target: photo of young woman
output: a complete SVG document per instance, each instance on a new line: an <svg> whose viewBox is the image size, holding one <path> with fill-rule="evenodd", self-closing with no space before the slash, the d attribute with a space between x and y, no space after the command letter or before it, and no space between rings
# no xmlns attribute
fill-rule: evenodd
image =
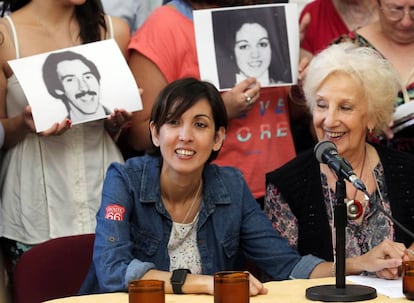
<svg viewBox="0 0 414 303"><path fill-rule="evenodd" d="M285 6L274 6L270 7L255 7L233 10L212 11L212 19L218 75L221 89L232 88L235 84L249 77L256 77L263 87L286 83L290 83L292 80L289 49L285 16Z"/></svg>

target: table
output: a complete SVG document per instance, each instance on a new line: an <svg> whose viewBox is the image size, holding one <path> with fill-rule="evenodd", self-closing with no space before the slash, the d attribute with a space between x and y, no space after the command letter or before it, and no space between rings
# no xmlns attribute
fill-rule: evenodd
<svg viewBox="0 0 414 303"><path fill-rule="evenodd" d="M307 300L305 296L305 292L308 287L320 285L331 284L335 285L335 278L321 278L323 279L290 280L275 282L268 282L264 284L269 290L268 295L261 295L249 298L251 303L270 303L281 302L286 303L317 302L315 301ZM109 293L107 294L103 294L71 297L47 301L47 303L128 303L128 293ZM214 303L214 298L210 295L181 295L167 294L165 302L168 303ZM411 302L404 298L391 298L378 294L377 298L370 300L362 301L360 302L377 303L395 303L402 302L406 303Z"/></svg>

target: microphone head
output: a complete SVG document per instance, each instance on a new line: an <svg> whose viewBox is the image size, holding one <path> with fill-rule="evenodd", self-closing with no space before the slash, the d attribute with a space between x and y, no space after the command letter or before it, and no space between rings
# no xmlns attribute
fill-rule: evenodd
<svg viewBox="0 0 414 303"><path fill-rule="evenodd" d="M332 150L337 151L337 147L336 146L332 141L327 140L325 141L321 141L316 144L314 148L314 152L316 159L321 163L325 163L326 165L326 161L324 161L323 156L324 153Z"/></svg>

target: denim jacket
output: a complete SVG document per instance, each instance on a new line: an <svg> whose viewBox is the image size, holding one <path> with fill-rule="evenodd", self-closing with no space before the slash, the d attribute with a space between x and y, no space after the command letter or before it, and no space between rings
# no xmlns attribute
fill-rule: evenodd
<svg viewBox="0 0 414 303"><path fill-rule="evenodd" d="M94 247L93 263L80 293L126 291L128 282L133 279L139 279L149 270L153 268L169 272L170 263L167 246L172 228L172 221L162 202L160 194L160 172L162 159L150 156L131 158L124 164L114 163L109 167L104 184L101 207L97 215L96 237ZM280 280L291 278L308 278L314 267L323 260L309 255L302 257L288 245L287 241L274 230L269 220L261 210L248 188L239 170L228 167L220 167L210 164L205 167L203 174L203 190L202 201L197 228L197 243L201 259L203 274L211 275L218 271L235 269L241 254L250 259L273 279Z"/></svg>

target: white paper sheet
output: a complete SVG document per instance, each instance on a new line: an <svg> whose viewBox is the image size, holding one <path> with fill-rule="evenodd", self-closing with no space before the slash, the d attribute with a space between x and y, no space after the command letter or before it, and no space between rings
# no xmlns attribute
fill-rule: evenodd
<svg viewBox="0 0 414 303"><path fill-rule="evenodd" d="M356 276L346 276L346 280L350 281L356 284L368 286L375 288L377 291L377 293L387 296L391 298L404 298L404 295L402 291L402 279L392 280L387 280L374 277L370 276L354 275Z"/></svg>

